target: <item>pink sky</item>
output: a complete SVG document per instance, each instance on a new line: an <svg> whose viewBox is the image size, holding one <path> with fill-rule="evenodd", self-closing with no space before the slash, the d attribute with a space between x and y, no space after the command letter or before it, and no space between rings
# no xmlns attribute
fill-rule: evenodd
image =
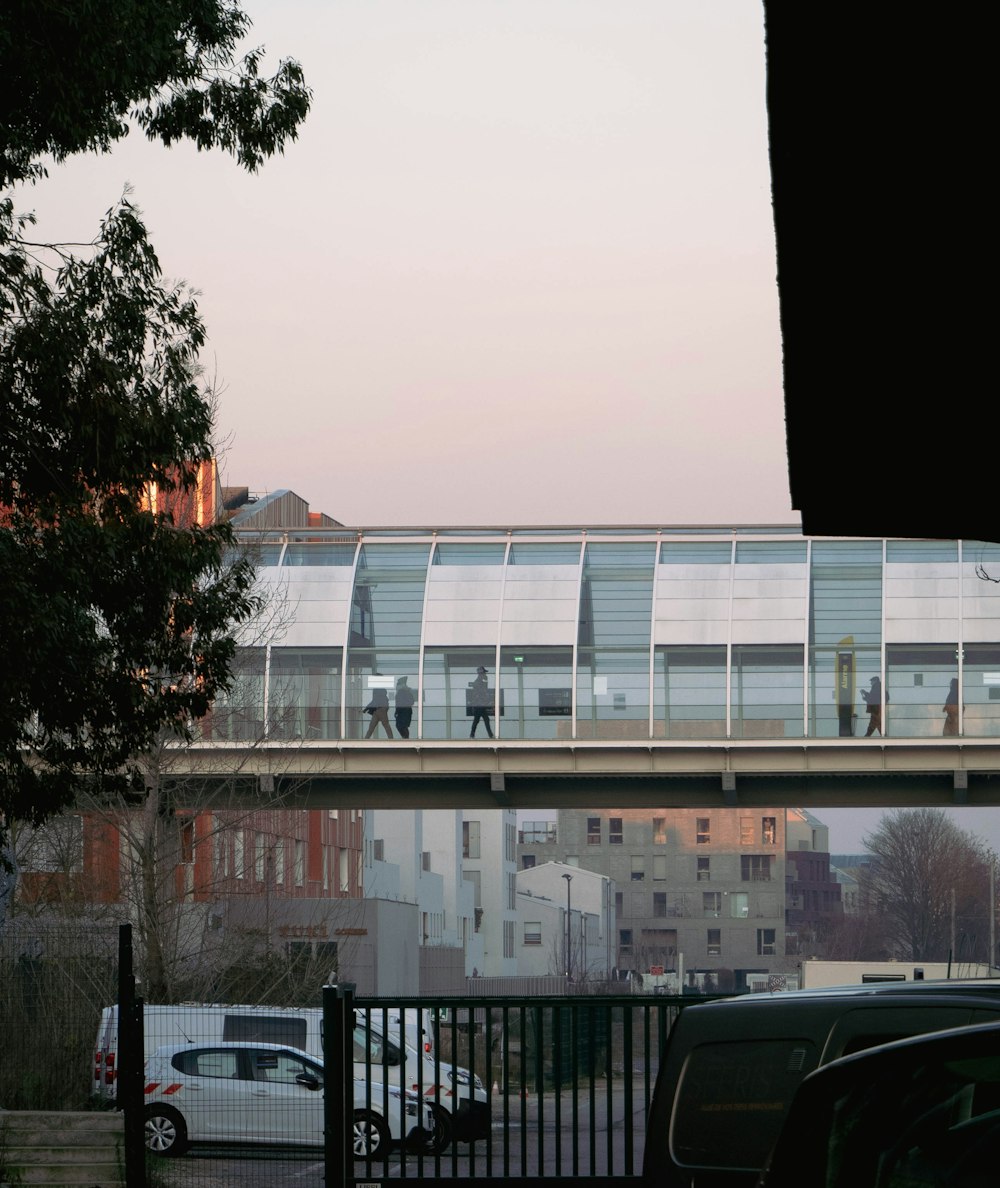
<svg viewBox="0 0 1000 1188"><path fill-rule="evenodd" d="M762 7L744 0L245 0L255 25L250 42L302 60L316 102L298 143L251 178L223 155L149 146L135 133L109 157L73 160L21 201L39 212L44 234L65 240L86 238L127 181L147 218L166 273L196 286L211 339L203 361L222 386L219 427L226 481L260 491L291 487L313 506L351 524L683 523L794 522L787 494L777 299L767 157Z"/></svg>

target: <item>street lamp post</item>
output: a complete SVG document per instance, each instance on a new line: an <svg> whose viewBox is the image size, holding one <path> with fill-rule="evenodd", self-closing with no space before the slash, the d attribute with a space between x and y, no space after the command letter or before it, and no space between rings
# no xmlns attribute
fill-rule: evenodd
<svg viewBox="0 0 1000 1188"><path fill-rule="evenodd" d="M565 950L565 975L568 982L571 977L571 890L572 874L565 873L561 876L566 880L567 898L566 921Z"/></svg>

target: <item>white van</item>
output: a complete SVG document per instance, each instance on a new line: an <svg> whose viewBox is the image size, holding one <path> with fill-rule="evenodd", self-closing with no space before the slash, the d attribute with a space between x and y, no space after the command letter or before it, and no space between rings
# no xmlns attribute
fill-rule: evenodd
<svg viewBox="0 0 1000 1188"><path fill-rule="evenodd" d="M384 1080L389 1084L423 1092L433 1110L440 1129L449 1139L468 1140L485 1137L491 1123L488 1096L479 1076L435 1059L426 1049L399 1041L398 1027L423 1027L425 1011L373 1008L367 1018L360 1010L355 1012L354 1051L356 1079ZM323 1009L260 1006L188 1004L168 1005L148 1004L144 1006L144 1060L148 1060L159 1046L188 1043L213 1044L235 1041L278 1044L299 1049L315 1059L323 1060ZM103 1009L95 1047L93 1093L99 1097L114 1098L117 1086L118 1006ZM383 1036L381 1028L384 1016L389 1034Z"/></svg>
<svg viewBox="0 0 1000 1188"><path fill-rule="evenodd" d="M423 1053L427 1057L432 1057L435 1049L434 1030L429 1009L389 1007L358 1008L355 1012L356 1019L361 1023L366 1016L370 1018L373 1028L399 1044L401 1032L407 1046Z"/></svg>

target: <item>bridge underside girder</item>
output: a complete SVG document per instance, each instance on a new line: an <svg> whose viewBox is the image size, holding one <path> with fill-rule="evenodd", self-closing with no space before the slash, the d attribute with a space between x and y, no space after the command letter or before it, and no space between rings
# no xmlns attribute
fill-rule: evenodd
<svg viewBox="0 0 1000 1188"><path fill-rule="evenodd" d="M991 740L946 744L933 740L884 740L863 746L796 742L733 742L701 745L679 744L411 744L331 743L243 748L233 745L190 748L172 755L170 773L177 804L315 809L368 808L462 808L505 807L540 811L557 808L763 806L794 807L1000 806L1000 745Z"/></svg>

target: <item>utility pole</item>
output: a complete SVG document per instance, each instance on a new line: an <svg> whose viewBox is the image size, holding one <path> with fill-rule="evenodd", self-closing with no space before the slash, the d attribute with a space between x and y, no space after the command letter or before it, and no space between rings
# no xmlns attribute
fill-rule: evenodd
<svg viewBox="0 0 1000 1188"><path fill-rule="evenodd" d="M566 881L567 898L565 948L565 976L568 982L571 977L572 964L571 949L571 889L572 875L565 872L562 876Z"/></svg>

